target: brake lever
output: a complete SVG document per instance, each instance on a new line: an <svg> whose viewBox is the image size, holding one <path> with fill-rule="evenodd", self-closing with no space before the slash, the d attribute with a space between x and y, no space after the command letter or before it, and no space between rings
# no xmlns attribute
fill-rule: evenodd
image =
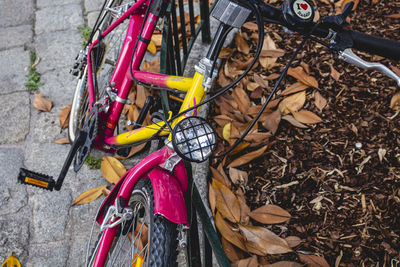
<svg viewBox="0 0 400 267"><path fill-rule="evenodd" d="M400 77L383 64L375 62L369 62L365 61L359 57L355 54L353 52L350 48L348 48L344 50L339 52L338 57L346 62L367 70L376 70L389 77L395 80L396 81L398 86L400 87Z"/></svg>
<svg viewBox="0 0 400 267"><path fill-rule="evenodd" d="M323 18L322 23L331 24L337 26L341 26L346 22L346 18L348 17L354 6L354 2L350 1L345 6L342 13L337 15L328 16Z"/></svg>

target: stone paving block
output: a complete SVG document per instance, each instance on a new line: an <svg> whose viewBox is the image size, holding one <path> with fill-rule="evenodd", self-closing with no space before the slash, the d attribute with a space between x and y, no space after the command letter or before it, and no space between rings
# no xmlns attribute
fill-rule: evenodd
<svg viewBox="0 0 400 267"><path fill-rule="evenodd" d="M26 89L24 85L27 80L26 76L28 73L28 69L27 69L30 64L29 51L25 51L22 47L1 51L0 52L0 57L1 61L0 68L0 94L5 94L18 91L25 91Z"/></svg>
<svg viewBox="0 0 400 267"><path fill-rule="evenodd" d="M0 148L0 212L0 216L12 213L16 213L22 208L27 205L27 192L25 186L21 184L17 183L17 178L19 171L19 167L23 166L23 150L16 148Z"/></svg>
<svg viewBox="0 0 400 267"><path fill-rule="evenodd" d="M62 69L64 67L71 68L77 54L81 48L81 42L82 38L77 30L68 30L55 33L45 33L40 35L35 38L37 55L41 57L41 61L37 67L37 71L42 74L50 70L58 69Z"/></svg>
<svg viewBox="0 0 400 267"><path fill-rule="evenodd" d="M34 0L2 0L0 3L1 6L0 11L0 27L4 27L15 26L24 24L28 24L32 22L34 13Z"/></svg>
<svg viewBox="0 0 400 267"><path fill-rule="evenodd" d="M104 0L84 0L85 11L88 12L100 10L104 2Z"/></svg>
<svg viewBox="0 0 400 267"><path fill-rule="evenodd" d="M29 204L33 207L32 214L32 222L31 226L32 234L31 240L35 243L39 243L57 241L63 240L65 233L64 233L69 215L69 209L72 202L71 194L68 190L62 189L59 191L45 191L37 189L35 194L30 199Z"/></svg>
<svg viewBox="0 0 400 267"><path fill-rule="evenodd" d="M24 140L29 131L30 113L30 108L29 93L25 92L20 92L4 95L0 98L0 105L2 108L2 112L7 116L0 116L0 144L9 143L13 143L18 142Z"/></svg>
<svg viewBox="0 0 400 267"><path fill-rule="evenodd" d="M35 32L37 35L45 33L63 30L69 30L71 29L76 30L79 26L84 24L84 19L83 21L81 6L77 4L70 4L68 5L49 7L36 11L36 17Z"/></svg>
<svg viewBox="0 0 400 267"><path fill-rule="evenodd" d="M62 133L59 121L59 116L61 108L60 106L53 108L51 112L47 112L33 111L34 112L39 112L37 117L32 126L33 130L33 134L34 142L39 143L53 143L57 140L65 136L66 135ZM59 145L62 146L69 146L67 145Z"/></svg>
<svg viewBox="0 0 400 267"><path fill-rule="evenodd" d="M56 180L60 172L64 162L71 147L67 145L63 145L52 143L41 143L33 142L29 144L29 148L25 152L25 165L27 169L46 174L53 176ZM64 181L75 178L75 174L72 167L71 167ZM43 192L41 189L33 187L28 187L28 193Z"/></svg>
<svg viewBox="0 0 400 267"><path fill-rule="evenodd" d="M67 265L68 266L85 266L86 253L87 249L87 243L89 236L75 236L71 242L71 248L69 254ZM98 232L94 235L94 239L97 241Z"/></svg>
<svg viewBox="0 0 400 267"><path fill-rule="evenodd" d="M0 40L0 50L24 45L32 42L33 33L32 29L32 25L22 25L20 26L4 28L0 28L0 36L3 36Z"/></svg>
<svg viewBox="0 0 400 267"><path fill-rule="evenodd" d="M89 27L92 28L93 28L95 23L96 23L97 18L100 12L98 11L92 11L87 14L87 22Z"/></svg>
<svg viewBox="0 0 400 267"><path fill-rule="evenodd" d="M72 206L70 211L71 215L71 221L69 222L72 233L85 235L89 236L93 221L97 211L101 204L104 199L104 196L100 196L97 200L86 204L76 206ZM74 178L73 178L65 182L65 188L71 189L73 201L79 196L79 195L88 190L97 187L109 184L105 179L102 174L100 170L92 170L88 168L88 166L84 165Z"/></svg>
<svg viewBox="0 0 400 267"><path fill-rule="evenodd" d="M36 2L37 8L41 9L44 8L52 6L59 6L69 4L81 4L81 0L37 0Z"/></svg>
<svg viewBox="0 0 400 267"><path fill-rule="evenodd" d="M78 80L76 76L71 75L69 72L69 68L62 68L64 69L59 69L52 71L47 72L41 76L41 80L44 85L39 88L40 92L42 93L52 101L55 108L60 107L64 107L72 103L73 95L75 91L76 85Z"/></svg>
<svg viewBox="0 0 400 267"><path fill-rule="evenodd" d="M58 242L53 242L42 244L30 244L29 249L29 260L22 266L29 267L55 267L68 266L66 265L68 258L69 250L69 243L66 241L60 241Z"/></svg>
<svg viewBox="0 0 400 267"><path fill-rule="evenodd" d="M29 226L30 218L25 215L21 214L12 214L14 215L1 216L0 221L0 263L2 263L10 254L12 251L14 256L18 257L21 263L26 261L28 255L29 233Z"/></svg>

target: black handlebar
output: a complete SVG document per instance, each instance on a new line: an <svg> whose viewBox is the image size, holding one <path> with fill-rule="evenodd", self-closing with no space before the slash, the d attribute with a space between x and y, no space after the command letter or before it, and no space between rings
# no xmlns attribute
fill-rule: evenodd
<svg viewBox="0 0 400 267"><path fill-rule="evenodd" d="M365 34L358 32L347 30L353 41L353 48L373 54L396 60L400 60L400 42L395 41L375 36Z"/></svg>
<svg viewBox="0 0 400 267"><path fill-rule="evenodd" d="M339 27L332 27L332 25L326 23L322 23L313 30L312 35L323 38L328 38L330 31L336 32L335 42L341 42L341 49L352 48L372 54L377 55L396 60L400 60L400 42L366 34ZM259 2L259 7L264 18L268 21L274 22L289 28L290 29L297 32L305 32L309 29L312 29L315 25L315 23L309 23L306 30L302 24L297 28L293 28L286 23L283 17L281 9L268 4Z"/></svg>

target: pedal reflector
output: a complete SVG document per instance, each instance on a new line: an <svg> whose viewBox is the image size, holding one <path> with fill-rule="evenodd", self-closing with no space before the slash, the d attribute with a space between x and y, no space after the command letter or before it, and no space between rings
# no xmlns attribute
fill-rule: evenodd
<svg viewBox="0 0 400 267"><path fill-rule="evenodd" d="M54 187L55 183L55 182L52 177L47 175L33 172L23 168L20 168L20 172L18 177L18 181L24 184L27 184L45 189L52 191Z"/></svg>

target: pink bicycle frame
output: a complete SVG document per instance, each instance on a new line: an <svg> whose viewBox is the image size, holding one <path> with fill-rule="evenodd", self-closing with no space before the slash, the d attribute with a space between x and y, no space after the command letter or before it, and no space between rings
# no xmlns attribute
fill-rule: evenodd
<svg viewBox="0 0 400 267"><path fill-rule="evenodd" d="M124 104L122 100L126 100L133 84L133 80L130 73L130 66L132 66L132 70L138 70L142 61L148 45L148 44L142 40L150 40L159 18L150 12L148 15L148 20L144 24L141 37L138 42L137 39L141 31L141 27L143 23L145 11L144 5L148 4L149 0L139 0L130 8L107 29L100 35L104 38L113 30L126 19L131 16L126 36L120 55L110 82L114 82L117 89L118 100L113 103L110 108L110 112L106 117L106 127L103 138L113 136L114 130L121 114ZM93 77L93 72L90 55L87 59L88 73L88 87L90 108L96 102L94 90ZM88 54L91 55L92 50L100 40L96 40L91 43ZM131 56L135 47L136 42L138 43L131 64Z"/></svg>
<svg viewBox="0 0 400 267"><path fill-rule="evenodd" d="M96 220L99 224L103 223L105 206L114 204L116 198L122 197L126 200L129 200L132 192L138 180L143 179L150 179L153 187L154 197L154 214L158 214L175 223L188 225L185 201L184 196L186 192L188 184L186 170L183 162L181 161L175 166L172 173L163 168L164 162L175 152L165 146L164 148L148 156L135 166L129 170L113 189L103 203ZM125 40L116 66L110 82L114 82L117 89L118 98L123 100L127 98L133 83L130 66L132 66L132 72L138 79L149 82L156 85L164 86L167 78L172 76L142 72L138 70L147 48L147 43L142 40L150 40L159 17L149 13L147 21L144 21L144 15L145 9L143 5L150 0L139 0L125 13L100 35L104 37L131 15ZM101 239L93 266L103 266L107 258L107 255L119 226L115 227L105 229ZM103 139L112 138L115 126L118 121L124 106L123 101L116 100L111 106L109 114L105 114L106 124ZM88 75L88 85L90 108L96 102L93 81L93 73L90 56L87 57ZM94 47L100 40L95 40L89 47L89 56ZM144 24L141 37L137 43L137 38L141 31L142 22ZM136 42L137 44L133 59L131 58Z"/></svg>

